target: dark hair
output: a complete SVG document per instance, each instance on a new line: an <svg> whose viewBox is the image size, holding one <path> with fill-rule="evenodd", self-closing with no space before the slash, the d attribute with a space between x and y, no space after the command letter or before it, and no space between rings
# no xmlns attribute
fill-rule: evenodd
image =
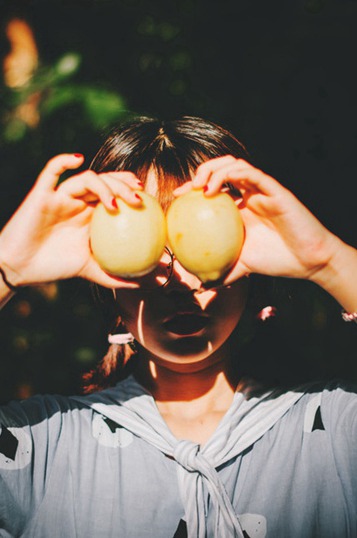
<svg viewBox="0 0 357 538"><path fill-rule="evenodd" d="M230 154L235 157L250 160L249 154L243 144L226 129L206 120L197 117L185 116L175 120L165 121L142 116L120 125L111 131L92 161L91 168L97 172L124 170L134 172L145 185L148 170L154 168L158 179L158 199L165 212L173 199L172 190L190 179L190 174L203 162L213 158ZM84 383L83 392L90 392L110 386L127 375L130 370L130 357L133 353L128 346L110 345L108 352L95 369L83 376ZM121 323L111 295L108 291L95 286L96 295L103 307L109 320L109 330Z"/></svg>
<svg viewBox="0 0 357 538"><path fill-rule="evenodd" d="M93 160L91 166L94 171L100 172L118 170L126 170L135 173L141 181L145 184L147 173L152 167L158 176L158 199L165 211L172 201L172 190L188 180L191 173L203 162L212 158L229 154L239 158L249 159L249 155L243 144L227 130L209 121L197 117L185 116L178 119L169 121L160 121L154 118L140 117L119 126L112 130Z"/></svg>

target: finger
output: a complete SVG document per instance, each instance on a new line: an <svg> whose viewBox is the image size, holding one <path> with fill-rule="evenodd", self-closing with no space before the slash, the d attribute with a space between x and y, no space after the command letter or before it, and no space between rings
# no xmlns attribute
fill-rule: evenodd
<svg viewBox="0 0 357 538"><path fill-rule="evenodd" d="M108 210L113 211L117 208L114 200L117 196L121 198L131 205L136 206L141 205L142 201L138 194L136 193L125 184L118 180L109 182L107 177L107 181L103 181L102 177L90 170L67 180L58 187L58 192L74 198L81 199L92 202L96 199L101 201Z"/></svg>
<svg viewBox="0 0 357 538"><path fill-rule="evenodd" d="M60 184L57 190L58 193L74 198L93 201L96 199L101 201L104 205L110 207L113 211L112 200L115 194L107 184L101 180L95 172L91 171L85 171L80 174L68 179Z"/></svg>
<svg viewBox="0 0 357 538"><path fill-rule="evenodd" d="M140 193L134 191L124 183L118 182L118 185L115 186L115 189L116 197L118 197L125 201L128 204L135 207L138 207L142 205L143 201L140 195Z"/></svg>
<svg viewBox="0 0 357 538"><path fill-rule="evenodd" d="M216 172L212 175L207 185L206 194L207 196L214 194L219 191L223 183L230 182L242 192L242 194L256 192L269 196L277 195L285 188L277 181L260 170L249 165L243 167L239 164L231 167L227 167Z"/></svg>
<svg viewBox="0 0 357 538"><path fill-rule="evenodd" d="M39 175L35 184L47 190L48 189L53 189L57 184L61 176L66 170L78 168L82 163L83 165L84 157L82 154L61 154L52 158L46 165L42 171Z"/></svg>
<svg viewBox="0 0 357 538"><path fill-rule="evenodd" d="M249 277L250 273L250 271L242 264L238 261L236 265L229 272L224 279L223 284L225 286L232 284L238 280L245 277Z"/></svg>
<svg viewBox="0 0 357 538"><path fill-rule="evenodd" d="M140 180L139 180L133 175L134 177L117 175L116 173L107 173L105 174L100 174L100 178L108 185L116 197L120 197L126 202L131 205L137 206L141 204L142 201L140 195L135 191L141 191L144 187Z"/></svg>
<svg viewBox="0 0 357 538"><path fill-rule="evenodd" d="M142 182L134 173L127 171L111 171L113 172L98 173L103 179L105 181L110 181L112 180L117 181L119 180L129 186L133 190L141 190L145 187Z"/></svg>
<svg viewBox="0 0 357 538"><path fill-rule="evenodd" d="M180 196L186 193L191 191L193 187L193 184L191 180L174 189L173 194L176 197Z"/></svg>
<svg viewBox="0 0 357 538"><path fill-rule="evenodd" d="M202 188L207 182L212 173L222 167L232 164L238 160L231 155L227 155L222 157L218 157L205 162L200 165L197 169L195 175L193 179L193 184L194 188Z"/></svg>
<svg viewBox="0 0 357 538"><path fill-rule="evenodd" d="M251 191L255 190L265 195L272 196L288 190L280 184L277 180L258 169L253 167L249 167L232 173L232 180L237 183L237 186L242 188L242 190Z"/></svg>
<svg viewBox="0 0 357 538"><path fill-rule="evenodd" d="M236 177L245 177L246 174L249 174L247 167L243 166L239 163L236 160L233 164L231 163L218 169L211 173L207 183L204 188L207 196L213 195L217 193L221 190L223 185L228 183L237 188L242 186L242 184L238 184Z"/></svg>

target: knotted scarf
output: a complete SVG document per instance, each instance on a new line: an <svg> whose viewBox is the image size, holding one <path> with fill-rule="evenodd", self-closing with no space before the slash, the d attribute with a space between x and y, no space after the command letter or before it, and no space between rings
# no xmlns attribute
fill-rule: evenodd
<svg viewBox="0 0 357 538"><path fill-rule="evenodd" d="M115 387L87 396L73 398L112 420L147 442L168 456L175 459L178 464L178 480L186 518L188 538L207 538L207 518L204 491L205 485L210 497L209 509L214 515L214 538L230 537L235 538L245 538L237 515L216 469L241 453L265 434L303 395L301 391L275 392L271 391L258 396L249 397L243 392L236 392L232 404L208 442L203 446L187 440L178 440L171 432L159 412L154 399L131 375Z"/></svg>

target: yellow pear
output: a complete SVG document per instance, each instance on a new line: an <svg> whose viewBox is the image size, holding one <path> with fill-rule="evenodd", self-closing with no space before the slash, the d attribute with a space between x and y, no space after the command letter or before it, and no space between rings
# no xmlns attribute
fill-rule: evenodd
<svg viewBox="0 0 357 538"><path fill-rule="evenodd" d="M139 207L130 206L120 198L115 198L119 209L115 212L108 211L102 203L98 204L93 212L90 229L90 243L93 254L98 263L107 273L124 278L136 278L147 274L156 267L163 253L166 242L166 223L163 211L157 200L147 193L140 191L140 196L144 203Z"/></svg>
<svg viewBox="0 0 357 538"><path fill-rule="evenodd" d="M167 213L167 227L169 243L177 259L185 269L199 277L202 282L213 281L220 279L238 259L244 240L244 228L241 215L233 200L228 194L221 192L211 197L206 197L202 189L194 189L174 200Z"/></svg>

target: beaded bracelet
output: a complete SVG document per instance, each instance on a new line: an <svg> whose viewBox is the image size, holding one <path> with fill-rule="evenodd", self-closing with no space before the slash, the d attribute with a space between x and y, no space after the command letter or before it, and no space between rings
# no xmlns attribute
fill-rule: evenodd
<svg viewBox="0 0 357 538"><path fill-rule="evenodd" d="M9 282L3 269L0 266L0 273L2 277L3 281L6 285L11 291L16 293L18 289L18 288Z"/></svg>
<svg viewBox="0 0 357 538"><path fill-rule="evenodd" d="M347 322L354 321L356 324L357 322L357 312L349 313L342 311L341 316L342 314L342 319Z"/></svg>

